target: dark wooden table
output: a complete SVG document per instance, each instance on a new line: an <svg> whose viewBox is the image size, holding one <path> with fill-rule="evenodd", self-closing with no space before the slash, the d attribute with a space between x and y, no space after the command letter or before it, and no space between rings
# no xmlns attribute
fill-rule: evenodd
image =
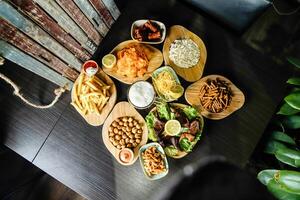
<svg viewBox="0 0 300 200"><path fill-rule="evenodd" d="M95 58L99 63L101 58L120 42L130 39L130 27L133 20L147 18L156 19L165 23L167 27L177 24L183 25L201 37L206 44L208 57L204 75L213 74L218 74L226 76L242 90L246 97L246 102L243 108L224 120L216 121L205 120L205 130L202 138L192 153L180 160L169 159L170 171L168 176L161 180L155 181L148 181L144 176L138 161L133 166L125 167L117 163L105 147L102 141L101 134L102 127L90 127L69 104L71 95L66 94L63 98L54 108L47 110L35 110L24 105L17 99L8 93L12 92L1 82L0 105L2 142L6 145L61 182L88 199L122 199L127 200L151 199L153 193L160 190L164 190L173 176L185 166L212 155L221 155L236 165L244 166L252 153L270 119L285 93L285 82L289 75L287 71L273 63L267 58L245 45L240 37L216 24L206 16L202 16L179 2L170 0L158 1L152 0L146 1L132 0L100 46ZM55 86L42 79L13 66L10 68L0 69L10 76L15 78L24 89L24 93L34 100L40 99L44 102L50 101ZM118 101L126 100L126 93L128 86L114 80L118 91ZM181 80L184 86L190 84ZM179 102L185 102L182 97ZM161 49L162 45L156 46Z"/></svg>

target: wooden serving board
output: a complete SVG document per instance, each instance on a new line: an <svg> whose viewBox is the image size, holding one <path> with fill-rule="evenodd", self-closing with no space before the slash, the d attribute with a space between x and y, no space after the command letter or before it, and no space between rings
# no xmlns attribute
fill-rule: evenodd
<svg viewBox="0 0 300 200"><path fill-rule="evenodd" d="M170 27L169 31L165 40L163 47L163 53L165 64L170 66L175 70L177 74L187 81L192 82L199 80L202 76L204 69L207 57L207 53L205 45L203 41L195 34L188 30L184 27L179 25L175 25L171 27ZM195 66L188 68L182 68L178 66L173 62L171 61L169 57L169 53L170 47L174 40L176 40L177 39L191 39L196 43L199 48L200 52L200 58L198 62Z"/></svg>
<svg viewBox="0 0 300 200"><path fill-rule="evenodd" d="M111 86L109 90L109 91L111 95L107 103L104 107L99 115L95 113L91 114L83 115L80 113L79 114L85 119L87 123L93 126L98 126L102 125L110 112L115 104L116 103L117 93L116 87L114 83L111 78L107 75L99 68L99 70L97 74L95 75L98 77L102 80L104 80L105 83ZM77 77L77 79L74 84L73 87L71 94L72 101L73 101L75 93L75 89L74 89L77 85L79 79ZM83 71L80 73L84 73Z"/></svg>
<svg viewBox="0 0 300 200"><path fill-rule="evenodd" d="M148 131L146 123L144 119L135 109L132 105L127 102L122 101L117 104L116 104L109 116L107 118L103 126L102 133L102 138L105 145L110 152L120 164L125 165L131 165L137 160L139 152L139 148L147 143L148 137ZM133 149L134 155L132 162L126 164L122 162L119 158L119 156L120 150L118 149L110 142L108 133L108 129L112 122L116 119L120 117L124 117L125 116L130 116L135 118L142 126L143 131L142 135L142 139L138 146Z"/></svg>
<svg viewBox="0 0 300 200"><path fill-rule="evenodd" d="M137 81L142 80L146 80L151 76L152 72L162 65L163 61L163 56L161 51L151 46L146 44L142 44L136 41L132 40L128 40L121 43L114 48L110 53L114 54L116 57L117 52L123 49L132 45L138 45L142 47L143 47L149 61L148 69L146 73L145 73L143 77L130 78L130 77L123 76L117 73L116 72L116 67L114 67L110 69L103 67L105 66L102 67L104 72L122 82L126 84L131 84Z"/></svg>
<svg viewBox="0 0 300 200"><path fill-rule="evenodd" d="M223 119L242 107L245 101L245 97L241 90L234 85L230 80L225 77L218 75L210 75L205 77L194 83L189 86L188 87L185 92L185 98L188 103L196 108L204 117L215 120ZM230 104L228 108L223 111L219 113L213 113L208 111L202 107L199 96L200 94L200 90L203 86L206 81L209 80L216 80L214 79L218 78L221 80L225 80L229 85L233 94L231 103Z"/></svg>
<svg viewBox="0 0 300 200"><path fill-rule="evenodd" d="M179 159L187 155L188 153L183 151L179 151L178 154L179 155L173 156L172 157L172 158ZM178 108L182 108L181 109L186 107L189 106L184 104L178 103L170 103L170 105ZM204 124L204 120L202 116L199 116L200 120L199 121L201 124L200 128L201 132L202 135ZM155 107L149 112L152 112L156 110L156 107Z"/></svg>

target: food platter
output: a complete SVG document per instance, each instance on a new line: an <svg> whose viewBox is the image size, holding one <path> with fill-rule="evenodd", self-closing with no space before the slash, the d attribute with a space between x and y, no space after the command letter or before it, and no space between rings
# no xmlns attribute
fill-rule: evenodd
<svg viewBox="0 0 300 200"><path fill-rule="evenodd" d="M207 57L207 53L205 45L203 41L195 34L188 30L184 27L179 25L175 25L171 27L170 28L167 34L163 47L163 53L165 64L170 66L175 70L177 74L187 81L189 82L193 82L199 80L202 76L204 69ZM170 48L171 44L178 39L190 39L195 43L196 43L199 48L200 53L200 57L198 62L195 66L188 68L184 68L180 67L173 62L170 58L169 56Z"/></svg>
<svg viewBox="0 0 300 200"><path fill-rule="evenodd" d="M107 75L100 69L99 69L97 74L94 76L96 76L102 80L111 87L109 88L110 96L108 101L101 111L100 115L95 113L87 114L83 114L82 112L78 112L85 120L87 123L93 126L98 126L102 125L115 104L116 103L117 93L116 87L114 83L111 78ZM80 76L84 76L84 71L82 70L79 76L73 85L72 92L71 90L71 95L72 103L75 99L76 91L76 88L79 82ZM86 77L85 75L85 77L84 80Z"/></svg>
<svg viewBox="0 0 300 200"><path fill-rule="evenodd" d="M245 101L245 97L242 91L233 84L230 80L223 76L219 75L210 75L205 77L192 84L186 89L185 94L185 98L188 103L196 108L201 114L203 116L210 119L216 120L223 119L242 107ZM222 112L216 113L211 112L203 108L202 104L201 106L199 95L200 95L200 90L203 86L208 80L217 79L223 80L226 81L231 89L232 93L232 101L228 107L224 110Z"/></svg>
<svg viewBox="0 0 300 200"><path fill-rule="evenodd" d="M110 152L120 164L125 165L131 165L137 160L139 152L139 148L145 144L147 143L148 135L148 130L144 119L135 109L132 105L127 102L120 102L116 104L114 108L110 114L107 118L103 126L102 133L102 138L105 145ZM109 130L108 130L110 126L114 120L120 117L123 117L126 116L134 117L141 125L143 131L141 141L136 147L132 149L134 155L132 161L128 163L125 163L121 161L119 156L120 152L120 149L116 148L111 142L109 139Z"/></svg>
<svg viewBox="0 0 300 200"><path fill-rule="evenodd" d="M136 45L142 48L144 51L147 57L149 62L148 65L147 70L143 76L141 77L134 77L134 78L121 75L117 72L116 66L112 68L107 68L103 67L103 71L107 74L126 84L131 84L137 81L142 80L146 80L150 77L152 72L159 67L160 67L163 62L163 56L161 51L151 46L146 44L142 44L136 41L132 40L128 40L121 43L116 46L110 53L115 55L124 48Z"/></svg>
<svg viewBox="0 0 300 200"><path fill-rule="evenodd" d="M82 72L74 84L72 91L72 104L76 109L89 124L95 126L103 125L102 130L102 139L107 149L121 165L132 165L139 158L141 166L146 178L150 180L155 180L165 177L169 171L169 166L167 158L180 159L188 155L198 144L203 132L204 124L204 117L215 120L223 119L242 107L245 101L245 97L242 91L226 78L219 75L211 75L201 78L203 73L207 57L206 47L201 39L196 35L182 26L176 25L170 27L168 33L163 23L152 20L137 20L132 24L131 33L132 40L128 40L120 43L109 53L102 58L102 71L96 62L91 60L84 63ZM127 101L122 101L116 104L117 91L114 83L109 76L113 77L121 82L130 86L127 92ZM189 82L195 82L185 89L181 84L177 74ZM163 53L158 49L150 45L160 43L164 41ZM176 102L184 94L188 105ZM140 110L149 111L144 119L139 112ZM152 77L152 81L147 81L148 77ZM162 66L164 60L166 66Z"/></svg>
<svg viewBox="0 0 300 200"><path fill-rule="evenodd" d="M191 141L194 142L193 147L194 147L200 138L203 131L204 125L204 121L202 116L201 115L197 115L194 120L198 121L199 123L199 131L198 129L197 134L199 134L199 138L197 140ZM184 151L180 150L178 150L176 154L177 155L169 155L167 156L171 157L175 159L179 159L182 158L187 155L188 155L188 153ZM188 107L192 109L194 109L193 108L187 105L179 103L170 103L169 105L174 108L181 109L187 108ZM155 107L149 112L148 117L149 115L149 114L157 111L157 107ZM146 118L146 119L148 127L149 133L151 128L148 122L147 117ZM149 139L149 140L153 140L150 136ZM197 138L197 137L198 136L194 137ZM166 150L165 147L164 150ZM182 132L181 134L183 134Z"/></svg>

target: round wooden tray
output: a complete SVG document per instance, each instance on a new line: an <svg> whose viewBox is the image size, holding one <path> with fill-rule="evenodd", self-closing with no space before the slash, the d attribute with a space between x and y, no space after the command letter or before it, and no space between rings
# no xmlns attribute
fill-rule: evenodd
<svg viewBox="0 0 300 200"><path fill-rule="evenodd" d="M177 74L187 81L189 82L193 82L199 80L202 76L204 69L207 57L207 53L205 45L203 41L195 34L188 30L184 27L179 25L175 25L171 27L170 26L169 32L165 40L163 47L163 53L165 64L166 65L170 65L175 70ZM170 60L169 55L170 45L171 47L172 42L177 39L191 39L198 45L200 52L200 58L198 62L195 66L188 68L182 68L178 66Z"/></svg>
<svg viewBox="0 0 300 200"><path fill-rule="evenodd" d="M98 126L102 125L110 112L115 104L116 103L117 93L116 87L114 83L110 77L106 74L99 68L98 73L95 75L105 81L108 85L112 85L111 86L109 91L111 95L107 103L102 110L100 115L96 114L94 114L82 115L80 112L79 114L85 119L87 123L93 126ZM72 101L73 101L75 93L75 89L74 89L77 85L79 79L77 77L77 79L74 84L71 93L71 97ZM84 73L82 70L79 76L81 76L83 72Z"/></svg>
<svg viewBox="0 0 300 200"><path fill-rule="evenodd" d="M103 126L102 133L102 138L105 145L110 152L120 164L125 165L131 165L137 160L139 153L139 148L147 143L148 137L148 131L147 126L144 119L135 109L132 105L127 102L122 101L116 104L109 116L107 118ZM112 122L116 119L124 116L131 116L138 120L140 124L142 124L143 133L142 135L142 139L138 146L133 149L134 157L132 161L132 162L124 164L119 158L119 156L120 150L115 147L109 140L108 129Z"/></svg>
<svg viewBox="0 0 300 200"><path fill-rule="evenodd" d="M137 81L142 80L147 80L151 75L153 71L162 65L163 61L163 56L161 51L147 44L142 44L136 41L132 40L128 40L121 43L116 46L110 53L116 55L118 51L122 50L123 49L132 45L136 45L141 46L144 50L146 54L149 61L149 63L147 71L144 75L143 77L138 77L132 78L124 76L121 75L116 72L116 67L114 67L110 69L103 66L102 67L104 72L122 82L126 84L132 84Z"/></svg>
<svg viewBox="0 0 300 200"><path fill-rule="evenodd" d="M179 151L178 155L174 156L172 156L172 158L179 159L187 155L188 155L188 153L183 151ZM178 103L170 103L171 105L179 108L183 108L189 106L184 104ZM202 135L204 124L204 120L202 116L199 116L200 120L199 121L201 124L201 133ZM155 107L149 112L152 112L156 110L156 107Z"/></svg>
<svg viewBox="0 0 300 200"><path fill-rule="evenodd" d="M225 77L218 75L210 75L205 77L192 84L186 89L185 94L185 98L188 103L193 106L205 117L210 119L215 120L223 119L242 107L245 101L245 97L241 90L234 85L230 80ZM221 80L225 80L229 85L233 94L232 101L227 109L219 113L214 113L210 112L203 108L200 102L200 98L199 97L201 88L207 80L213 80L215 79L218 78Z"/></svg>

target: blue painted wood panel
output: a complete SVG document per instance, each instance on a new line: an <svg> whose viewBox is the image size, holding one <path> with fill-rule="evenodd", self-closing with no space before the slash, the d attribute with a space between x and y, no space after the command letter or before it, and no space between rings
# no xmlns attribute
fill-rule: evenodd
<svg viewBox="0 0 300 200"><path fill-rule="evenodd" d="M56 84L62 86L68 84L68 89L70 90L72 86L73 83L69 80L58 73L52 70L42 63L38 61L32 57L24 53L20 50L13 46L1 40L0 43L0 54L5 58L15 63L32 72Z"/></svg>

